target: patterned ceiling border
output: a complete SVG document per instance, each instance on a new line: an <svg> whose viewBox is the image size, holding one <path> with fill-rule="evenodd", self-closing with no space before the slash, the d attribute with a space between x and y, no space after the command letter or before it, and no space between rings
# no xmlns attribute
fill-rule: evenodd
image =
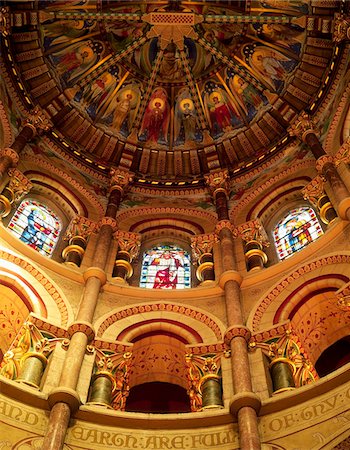
<svg viewBox="0 0 350 450"><path fill-rule="evenodd" d="M117 216L118 222L121 222L135 216L139 217L142 216L154 215L169 214L176 216L178 220L180 215L195 217L206 219L211 222L215 225L217 221L217 214L193 209L165 207L142 207L140 208L131 208L124 210L119 214Z"/></svg>
<svg viewBox="0 0 350 450"><path fill-rule="evenodd" d="M3 139L3 145L6 149L6 147L10 147L13 141L13 136L10 123L8 118L7 115L6 110L2 102L0 100L0 119L4 134Z"/></svg>

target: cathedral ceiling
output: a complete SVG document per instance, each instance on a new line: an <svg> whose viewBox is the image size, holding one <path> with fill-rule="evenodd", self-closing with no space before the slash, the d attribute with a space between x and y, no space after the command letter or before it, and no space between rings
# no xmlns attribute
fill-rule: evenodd
<svg viewBox="0 0 350 450"><path fill-rule="evenodd" d="M51 141L76 160L106 174L112 165L134 172L141 183L171 186L177 183L192 185L200 184L204 174L216 169L227 168L234 174L244 173L246 169L268 159L290 141L287 130L290 123L301 111L316 111L331 81L340 51L331 40L334 14L341 12L344 2L277 0L243 1L139 1L87 0L47 1L7 2L6 26L11 30L4 40L5 59L22 100L28 111L38 106L43 110L52 126L47 133Z"/></svg>

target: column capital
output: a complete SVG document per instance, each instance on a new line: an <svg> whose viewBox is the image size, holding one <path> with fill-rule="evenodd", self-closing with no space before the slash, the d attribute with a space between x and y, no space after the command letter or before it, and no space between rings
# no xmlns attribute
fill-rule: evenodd
<svg viewBox="0 0 350 450"><path fill-rule="evenodd" d="M10 181L8 187L11 192L13 196L13 201L15 202L19 201L22 196L29 192L32 187L32 184L28 178L21 172L18 169L14 168L9 170Z"/></svg>
<svg viewBox="0 0 350 450"><path fill-rule="evenodd" d="M114 238L118 241L118 251L127 252L130 258L130 262L138 256L141 244L142 237L140 233L135 233L121 230L117 230L114 234Z"/></svg>
<svg viewBox="0 0 350 450"><path fill-rule="evenodd" d="M67 227L65 235L63 239L69 241L73 238L79 237L86 241L90 235L95 232L97 228L97 224L89 219L83 216L76 215L71 221Z"/></svg>
<svg viewBox="0 0 350 450"><path fill-rule="evenodd" d="M338 13L334 15L333 28L333 41L336 43L340 43L345 40L350 40L350 16L346 16Z"/></svg>
<svg viewBox="0 0 350 450"><path fill-rule="evenodd" d="M229 189L229 179L230 181L229 173L227 169L224 169L213 172L212 172L208 175L205 176L205 181L212 195L215 196L215 194L219 192L224 192L228 197Z"/></svg>
<svg viewBox="0 0 350 450"><path fill-rule="evenodd" d="M113 228L113 232L116 232L118 227L117 228L117 223L116 219L112 218L113 217L104 216L99 222L97 225L96 230L97 233L103 225L107 225Z"/></svg>
<svg viewBox="0 0 350 450"><path fill-rule="evenodd" d="M349 137L338 150L335 156L335 163L337 167L340 163L350 164L350 137Z"/></svg>
<svg viewBox="0 0 350 450"><path fill-rule="evenodd" d="M224 341L227 346L230 346L231 340L237 337L240 337L245 339L247 343L250 341L251 335L251 331L246 326L240 325L233 325L226 330L224 337Z"/></svg>
<svg viewBox="0 0 350 450"><path fill-rule="evenodd" d="M309 201L309 202L315 206L317 206L317 201L324 193L325 178L321 175L317 175L314 179L301 190L304 199Z"/></svg>
<svg viewBox="0 0 350 450"><path fill-rule="evenodd" d="M267 235L260 220L258 219L254 219L244 223L235 227L233 232L233 236L237 238L238 237L242 238L243 241L247 243L253 241L258 242L262 246L267 248L270 244Z"/></svg>
<svg viewBox="0 0 350 450"><path fill-rule="evenodd" d="M209 234L204 234L193 236L191 239L191 246L192 250L193 260L196 263L200 258L204 254L212 252L214 244L218 241L218 236L214 232Z"/></svg>
<svg viewBox="0 0 350 450"><path fill-rule="evenodd" d="M126 170L121 169L117 168L112 168L110 171L110 192L116 189L120 190L122 194L123 194L133 180L134 174Z"/></svg>
<svg viewBox="0 0 350 450"><path fill-rule="evenodd" d="M23 126L27 126L32 128L33 130L34 135L39 131L37 130L45 131L49 130L52 126L52 125L49 119L43 111L37 107L30 111L28 116L24 119Z"/></svg>
<svg viewBox="0 0 350 450"><path fill-rule="evenodd" d="M302 112L289 127L288 131L291 136L295 136L304 142L308 134L313 134L318 135L317 126L313 120L306 112Z"/></svg>

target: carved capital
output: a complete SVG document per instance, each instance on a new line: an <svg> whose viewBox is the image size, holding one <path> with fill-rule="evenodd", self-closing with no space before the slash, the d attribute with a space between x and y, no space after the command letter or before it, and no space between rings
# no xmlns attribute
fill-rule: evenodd
<svg viewBox="0 0 350 450"><path fill-rule="evenodd" d="M35 133L39 130L45 131L49 130L52 126L52 124L49 119L47 115L38 107L37 107L30 111L28 117L24 120L24 124L28 126L32 126L33 128L34 133Z"/></svg>
<svg viewBox="0 0 350 450"><path fill-rule="evenodd" d="M302 112L296 119L289 127L288 131L291 136L295 136L304 142L307 135L311 133L317 135L318 133L317 127L312 118L305 112Z"/></svg>
<svg viewBox="0 0 350 450"><path fill-rule="evenodd" d="M212 195L214 195L219 191L225 192L227 196L229 192L229 179L230 181L229 173L227 169L223 169L225 170L221 170L213 172L212 172L208 175L205 176L205 181Z"/></svg>
<svg viewBox="0 0 350 450"><path fill-rule="evenodd" d="M197 235L191 238L191 242L192 254L194 263L196 263L201 256L206 253L212 253L213 247L216 242L218 242L218 236L214 233L209 234L205 234Z"/></svg>
<svg viewBox="0 0 350 450"><path fill-rule="evenodd" d="M307 185L301 191L304 199L307 200L316 207L318 206L318 200L324 193L324 186L325 182L324 178L320 175L318 175Z"/></svg>
<svg viewBox="0 0 350 450"><path fill-rule="evenodd" d="M131 172L117 168L112 168L110 172L111 179L110 184L110 190L117 189L118 189L122 192L125 192L129 185L133 180L133 175Z"/></svg>
<svg viewBox="0 0 350 450"><path fill-rule="evenodd" d="M304 351L302 350L300 342L297 336L291 328L289 322L284 326L280 326L264 332L252 336L249 345L250 349L260 348L264 354L268 357L271 363L285 361L293 368L293 376L296 388L297 387L315 382L317 376L316 372Z"/></svg>
<svg viewBox="0 0 350 450"><path fill-rule="evenodd" d="M96 223L83 216L76 215L71 221L68 226L65 235L63 239L69 241L76 237L80 237L84 240L87 240L90 235L96 231L97 227Z"/></svg>
<svg viewBox="0 0 350 450"><path fill-rule="evenodd" d="M24 176L23 173L16 169L10 169L9 172L10 180L8 188L11 192L13 196L13 201L15 202L19 201L22 196L29 192L32 187L32 184L27 177Z"/></svg>
<svg viewBox="0 0 350 450"><path fill-rule="evenodd" d="M113 234L118 243L118 251L122 251L128 253L130 257L130 262L138 256L141 244L141 234L118 230Z"/></svg>
<svg viewBox="0 0 350 450"><path fill-rule="evenodd" d="M228 329L225 333L224 340L226 345L230 347L231 340L237 337L243 337L248 343L251 337L251 331L246 327L241 325L237 326L233 326Z"/></svg>
<svg viewBox="0 0 350 450"><path fill-rule="evenodd" d="M102 375L108 377L112 383L112 390L111 394L112 402L111 406L115 409L124 411L126 399L129 393L129 373L132 360L132 352L118 353L114 353L96 348L96 352L95 371L93 377L95 379Z"/></svg>
<svg viewBox="0 0 350 450"><path fill-rule="evenodd" d="M252 241L256 241L263 247L268 247L270 244L266 233L260 220L259 219L255 219L238 226L234 229L233 234L234 237L241 237L244 242L248 243Z"/></svg>
<svg viewBox="0 0 350 450"><path fill-rule="evenodd" d="M333 41L336 43L340 43L345 40L349 40L350 38L350 17L339 14L335 14L333 24Z"/></svg>

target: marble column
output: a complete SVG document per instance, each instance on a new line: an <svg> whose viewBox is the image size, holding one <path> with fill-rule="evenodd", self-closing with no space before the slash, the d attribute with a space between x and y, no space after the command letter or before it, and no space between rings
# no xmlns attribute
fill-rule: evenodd
<svg viewBox="0 0 350 450"><path fill-rule="evenodd" d="M335 200L334 205L340 217L346 220L350 220L350 194L348 189L341 178L337 170L333 156L327 154L324 150L320 141L317 136L317 130L315 125L310 117L306 113L302 113L289 129L289 134L296 136L309 146L316 160L316 168L319 174L325 178L333 192L333 196Z"/></svg>
<svg viewBox="0 0 350 450"><path fill-rule="evenodd" d="M130 173L118 170L112 172L111 186L105 215L101 221L92 264L84 273L85 284L83 294L75 320L69 327L70 341L63 366L58 387L49 393L49 402L52 408L48 428L43 445L44 450L62 450L64 443L65 435L69 424L70 416L79 408L80 400L76 390L83 361L88 343L94 338L94 329L92 323L101 288L106 281L105 269L113 236L116 229L116 215L125 189L131 180Z"/></svg>
<svg viewBox="0 0 350 450"><path fill-rule="evenodd" d="M253 394L248 356L247 342L250 337L250 332L244 325L241 302L241 291L240 287L241 277L237 271L234 250L233 227L229 220L228 198L229 186L229 179L228 172L224 170L211 173L206 180L214 198L218 219L216 230L219 237L222 256L223 272L218 283L224 290L228 328L225 334L225 341L230 347L231 351L234 394L230 407L231 413L237 416L241 450L259 450L261 447L259 434L257 413L260 407L260 400L257 395Z"/></svg>

